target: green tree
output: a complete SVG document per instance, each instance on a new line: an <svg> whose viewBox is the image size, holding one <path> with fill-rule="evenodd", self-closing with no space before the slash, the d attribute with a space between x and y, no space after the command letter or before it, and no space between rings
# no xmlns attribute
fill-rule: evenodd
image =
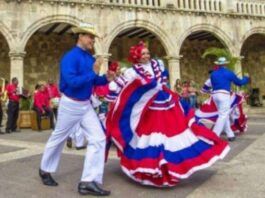
<svg viewBox="0 0 265 198"><path fill-rule="evenodd" d="M237 62L238 62L239 58L235 57L233 57L231 53L226 49L225 48L221 48L211 47L212 48L207 48L201 57L205 59L206 57L211 56L215 57L215 59L218 59L220 57L224 57L230 62L227 66L230 70L235 71L235 67Z"/></svg>

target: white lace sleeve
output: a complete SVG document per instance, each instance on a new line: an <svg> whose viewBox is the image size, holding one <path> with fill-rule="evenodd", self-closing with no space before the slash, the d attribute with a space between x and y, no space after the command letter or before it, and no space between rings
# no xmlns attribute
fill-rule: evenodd
<svg viewBox="0 0 265 198"><path fill-rule="evenodd" d="M159 59L156 61L158 61L160 68L162 72L165 71L165 66L163 60Z"/></svg>
<svg viewBox="0 0 265 198"><path fill-rule="evenodd" d="M129 82L130 82L136 78L137 76L137 75L134 69L133 68L129 68L128 70L127 68L125 72L118 77L113 81L112 80L109 84L109 88L111 92L112 91L116 93L119 93L122 88Z"/></svg>
<svg viewBox="0 0 265 198"><path fill-rule="evenodd" d="M131 68L127 69L124 73L124 77L127 81L131 82L130 81L134 80L137 76L137 74L133 68Z"/></svg>
<svg viewBox="0 0 265 198"><path fill-rule="evenodd" d="M117 92L119 87L118 86L116 82L115 81L111 81L108 86L109 86L109 90L115 92Z"/></svg>

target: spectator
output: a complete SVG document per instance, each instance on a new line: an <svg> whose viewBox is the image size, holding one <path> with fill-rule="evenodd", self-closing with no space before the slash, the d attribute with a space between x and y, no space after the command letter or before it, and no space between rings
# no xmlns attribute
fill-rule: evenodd
<svg viewBox="0 0 265 198"><path fill-rule="evenodd" d="M189 89L189 97L190 107L195 108L196 108L197 104L197 89L195 85L195 82L191 80L190 82Z"/></svg>
<svg viewBox="0 0 265 198"><path fill-rule="evenodd" d="M7 113L8 117L7 120L6 133L17 132L19 132L19 130L17 130L17 122L19 111L19 100L20 98L18 88L18 79L15 77L13 77L11 82L12 83L8 84L6 90L7 90L8 100L9 98Z"/></svg>
<svg viewBox="0 0 265 198"><path fill-rule="evenodd" d="M53 79L51 77L48 81L48 83L45 87L45 90L49 98L49 99L51 106L52 109L55 116L56 119L57 117L57 111L58 107L59 99L61 96L57 85L55 84Z"/></svg>
<svg viewBox="0 0 265 198"><path fill-rule="evenodd" d="M50 120L51 128L54 128L54 119L52 110L50 107L49 103L49 99L46 93L46 92L45 88L43 84L40 84L38 87L37 85L38 91L35 91L34 96L34 102L33 109L36 111L37 115L37 122L39 132L41 129L41 116L45 115L49 116Z"/></svg>
<svg viewBox="0 0 265 198"><path fill-rule="evenodd" d="M190 84L189 86L189 81L184 81L182 86L181 95L182 100L183 100L189 104L190 103L189 98L189 90Z"/></svg>
<svg viewBox="0 0 265 198"><path fill-rule="evenodd" d="M182 89L182 84L180 79L177 79L175 83L174 90L174 91L180 95L181 95Z"/></svg>

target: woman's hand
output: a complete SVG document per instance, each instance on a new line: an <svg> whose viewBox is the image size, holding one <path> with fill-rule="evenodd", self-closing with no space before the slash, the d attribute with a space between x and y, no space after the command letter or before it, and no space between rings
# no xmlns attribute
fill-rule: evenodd
<svg viewBox="0 0 265 198"><path fill-rule="evenodd" d="M107 78L109 82L114 80L116 77L116 73L113 71L108 71L106 75Z"/></svg>

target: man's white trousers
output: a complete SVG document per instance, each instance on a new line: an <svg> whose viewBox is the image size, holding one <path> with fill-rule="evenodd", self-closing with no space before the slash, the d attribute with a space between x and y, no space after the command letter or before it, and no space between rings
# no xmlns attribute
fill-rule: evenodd
<svg viewBox="0 0 265 198"><path fill-rule="evenodd" d="M218 111L218 118L213 129L214 132L219 136L224 130L226 133L228 138L233 137L234 137L234 134L231 128L230 124L230 120L229 116L230 112L231 98L230 93L225 91L221 91L216 93L215 93L211 96L213 96L213 99L217 107Z"/></svg>
<svg viewBox="0 0 265 198"><path fill-rule="evenodd" d="M87 143L85 133L83 132L83 128L81 126L77 126L75 130L74 130L69 137L73 140L72 141L75 145L75 147L82 147L86 145Z"/></svg>
<svg viewBox="0 0 265 198"><path fill-rule="evenodd" d="M59 106L58 113L58 118L55 129L51 135L47 143L42 159L41 164L41 168L43 171L51 173L56 171L59 164L60 158L64 144L68 136L79 126L81 127L84 134L88 142L81 181L94 181L102 184L104 166L106 139L105 135L97 116L90 102L91 101L82 102L73 100L65 96L62 96Z"/></svg>

